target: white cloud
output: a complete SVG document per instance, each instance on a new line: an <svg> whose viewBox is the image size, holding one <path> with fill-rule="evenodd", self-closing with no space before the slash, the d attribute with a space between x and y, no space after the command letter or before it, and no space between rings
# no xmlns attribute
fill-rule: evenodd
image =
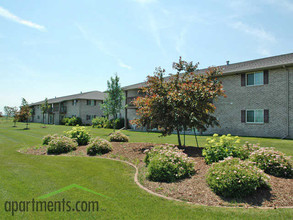
<svg viewBox="0 0 293 220"><path fill-rule="evenodd" d="M122 60L119 59L117 60L120 67L121 66L123 68L130 69L128 70L132 69L132 67L124 63Z"/></svg>
<svg viewBox="0 0 293 220"><path fill-rule="evenodd" d="M107 49L103 41L102 41L95 36L94 38L87 30L85 30L81 25L77 24L76 25L77 27L81 33L84 39L95 45L100 51L110 56L113 56L112 53L110 53L109 49Z"/></svg>
<svg viewBox="0 0 293 220"><path fill-rule="evenodd" d="M293 2L288 0L264 0L264 2L275 5L275 6L284 8L285 10L292 11L293 13Z"/></svg>
<svg viewBox="0 0 293 220"><path fill-rule="evenodd" d="M257 50L258 53L263 56L271 56L272 55L270 51L268 49L261 47L260 46Z"/></svg>
<svg viewBox="0 0 293 220"><path fill-rule="evenodd" d="M149 21L148 19L149 25L149 29L153 36L155 40L158 47L160 48L162 47L161 42L159 30L156 19L154 17L152 14L149 14Z"/></svg>
<svg viewBox="0 0 293 220"><path fill-rule="evenodd" d="M13 14L7 10L3 8L0 5L0 16L4 17L5 18L21 24L38 30L40 31L44 31L47 29L44 26L37 24L27 20L25 20Z"/></svg>
<svg viewBox="0 0 293 220"><path fill-rule="evenodd" d="M256 37L261 40L269 41L270 42L274 42L276 41L275 37L271 34L267 32L262 28L256 28L248 25L241 22L236 22L232 24L232 27L238 30L250 35L254 37Z"/></svg>
<svg viewBox="0 0 293 220"><path fill-rule="evenodd" d="M138 3L145 4L157 2L157 0L132 0Z"/></svg>
<svg viewBox="0 0 293 220"><path fill-rule="evenodd" d="M94 36L86 30L80 25L79 24L75 24L81 33L84 39L86 40L97 47L101 52L115 59L120 67L125 68L131 70L132 68L132 66L126 64L117 56L113 53L107 48L107 44L103 41L99 39L95 36Z"/></svg>
<svg viewBox="0 0 293 220"><path fill-rule="evenodd" d="M183 28L180 33L177 39L176 40L176 44L175 48L177 52L178 52L180 56L183 56L183 53L182 49L185 44L185 37L187 33L187 29L185 28Z"/></svg>

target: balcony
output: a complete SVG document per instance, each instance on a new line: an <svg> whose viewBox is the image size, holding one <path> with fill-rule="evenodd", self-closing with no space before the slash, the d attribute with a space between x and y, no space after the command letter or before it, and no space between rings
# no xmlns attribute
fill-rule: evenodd
<svg viewBox="0 0 293 220"><path fill-rule="evenodd" d="M60 114L66 114L67 112L67 107L65 106L61 106L60 109Z"/></svg>

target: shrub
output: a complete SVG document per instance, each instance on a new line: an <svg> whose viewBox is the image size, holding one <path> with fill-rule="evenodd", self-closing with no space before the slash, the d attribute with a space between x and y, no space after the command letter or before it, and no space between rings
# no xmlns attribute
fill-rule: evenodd
<svg viewBox="0 0 293 220"><path fill-rule="evenodd" d="M104 154L110 152L112 149L111 143L104 139L96 138L90 143L87 149L87 154L91 156L94 156L98 154Z"/></svg>
<svg viewBox="0 0 293 220"><path fill-rule="evenodd" d="M249 158L250 154L255 151L259 150L260 148L259 144L251 144L248 142L246 142L243 146L239 147L236 152L234 157L238 156L240 159L244 160L248 158Z"/></svg>
<svg viewBox="0 0 293 220"><path fill-rule="evenodd" d="M102 128L106 128L107 123L109 120L105 117L97 117L93 119L92 120L92 127Z"/></svg>
<svg viewBox="0 0 293 220"><path fill-rule="evenodd" d="M84 127L75 126L77 127L73 127L72 130L71 130L67 132L66 133L67 136L73 139L77 142L79 146L82 145L87 145L89 142L91 137L88 130Z"/></svg>
<svg viewBox="0 0 293 220"><path fill-rule="evenodd" d="M122 118L117 118L115 121L115 127L116 129L120 129L124 127L124 119ZM109 119L111 120L107 120L104 125L104 128L113 128L114 126L114 119Z"/></svg>
<svg viewBox="0 0 293 220"><path fill-rule="evenodd" d="M118 131L116 132L111 134L110 137L110 141L113 142L129 142L129 137L122 133L123 132Z"/></svg>
<svg viewBox="0 0 293 220"><path fill-rule="evenodd" d="M147 178L153 181L168 182L173 182L180 179L191 176L194 172L194 164L192 160L184 153L176 147L168 145L158 146L154 147L151 151L147 153L145 160L147 167Z"/></svg>
<svg viewBox="0 0 293 220"><path fill-rule="evenodd" d="M248 195L254 192L259 188L263 187L268 188L270 187L268 182L269 178L263 171L256 167L252 162L248 161L243 161L238 158L229 157L224 160L217 163L212 164L207 174L207 183L216 194L226 197L243 197Z"/></svg>
<svg viewBox="0 0 293 220"><path fill-rule="evenodd" d="M262 148L257 151L251 153L250 158L251 161L256 163L256 166L263 170L264 172L272 175L278 177L285 177L289 178L293 177L293 166L292 162L289 157L287 157L282 153L278 151L276 151L272 148Z"/></svg>
<svg viewBox="0 0 293 220"><path fill-rule="evenodd" d="M49 135L44 136L42 140L42 144L44 145L48 145L50 141L54 138L58 136L57 134L51 135L52 134L47 134Z"/></svg>
<svg viewBox="0 0 293 220"><path fill-rule="evenodd" d="M63 118L61 121L61 125L69 125L69 122L70 118Z"/></svg>
<svg viewBox="0 0 293 220"><path fill-rule="evenodd" d="M116 129L120 129L124 127L124 119L122 118L118 118L114 121L114 119L112 119L110 120L111 126L112 129L114 127L114 123L115 121L115 127Z"/></svg>
<svg viewBox="0 0 293 220"><path fill-rule="evenodd" d="M204 149L202 154L205 158L205 162L208 164L222 160L230 156L237 157L241 159L247 159L252 151L259 149L258 145L249 144L247 141L245 145L241 146L240 145L240 140L238 136L234 136L234 137L229 134L227 135L222 135L219 139L217 134L214 134L212 138L207 138L207 143Z"/></svg>
<svg viewBox="0 0 293 220"><path fill-rule="evenodd" d="M52 139L49 143L49 148L48 146L47 153L50 154L59 154L66 153L71 151L76 150L77 146L78 146L75 140L73 140L65 136L57 136L53 138Z"/></svg>
<svg viewBox="0 0 293 220"><path fill-rule="evenodd" d="M82 121L81 118L77 117L74 117L70 118L63 118L61 122L61 124L68 126L73 126L82 125Z"/></svg>

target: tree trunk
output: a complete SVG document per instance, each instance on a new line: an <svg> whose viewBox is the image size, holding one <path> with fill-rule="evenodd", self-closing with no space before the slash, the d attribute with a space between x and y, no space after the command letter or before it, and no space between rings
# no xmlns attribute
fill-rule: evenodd
<svg viewBox="0 0 293 220"><path fill-rule="evenodd" d="M185 140L185 127L184 130L184 148L186 146L185 143L186 143Z"/></svg>
<svg viewBox="0 0 293 220"><path fill-rule="evenodd" d="M177 128L177 132L178 142L178 146L181 147L182 147L180 135L180 131L178 126Z"/></svg>
<svg viewBox="0 0 293 220"><path fill-rule="evenodd" d="M43 115L43 124L45 124L44 119L44 112Z"/></svg>
<svg viewBox="0 0 293 220"><path fill-rule="evenodd" d="M193 128L194 133L197 146L198 148L199 146L198 141L196 133L195 128Z"/></svg>
<svg viewBox="0 0 293 220"><path fill-rule="evenodd" d="M116 117L114 117L113 124L113 131L115 134L116 121Z"/></svg>

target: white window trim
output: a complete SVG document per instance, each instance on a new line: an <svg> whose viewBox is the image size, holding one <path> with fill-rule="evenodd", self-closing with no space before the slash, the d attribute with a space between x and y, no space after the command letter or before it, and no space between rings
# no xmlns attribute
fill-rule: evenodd
<svg viewBox="0 0 293 220"><path fill-rule="evenodd" d="M245 110L246 112L245 117L247 125L248 124L264 124L264 109L247 109ZM257 114L254 114L254 122L247 122L247 117L248 119L247 114L248 111L255 111L253 112L258 111L262 111L263 113L263 122L255 122L255 118L256 116L255 115Z"/></svg>
<svg viewBox="0 0 293 220"><path fill-rule="evenodd" d="M254 72L246 73L246 80L245 78L246 82L245 83L246 87L262 86L264 85L264 79L262 84L259 84L255 85L257 84L252 85L248 85L248 75L253 74L254 74L254 78L255 77L255 73L259 73L262 72L264 78L264 71L258 71ZM254 81L255 83L255 78Z"/></svg>

